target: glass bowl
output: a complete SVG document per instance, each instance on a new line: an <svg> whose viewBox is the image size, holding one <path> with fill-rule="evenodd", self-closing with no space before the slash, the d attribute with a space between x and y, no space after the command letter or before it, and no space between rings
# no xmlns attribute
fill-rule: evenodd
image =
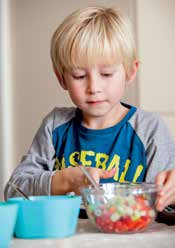
<svg viewBox="0 0 175 248"><path fill-rule="evenodd" d="M152 223L156 216L155 202L157 193L160 189L155 184L145 183L133 184L135 183L106 183L100 185L100 190L97 190L92 187L84 188L82 190L83 201L86 209L87 214L92 223L97 227L100 231L110 233L128 233L144 231L148 226Z"/></svg>

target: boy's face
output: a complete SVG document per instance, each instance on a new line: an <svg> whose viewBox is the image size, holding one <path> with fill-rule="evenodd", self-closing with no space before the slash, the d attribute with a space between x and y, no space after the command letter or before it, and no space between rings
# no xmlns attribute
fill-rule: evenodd
<svg viewBox="0 0 175 248"><path fill-rule="evenodd" d="M74 104L83 111L83 115L87 117L103 117L108 116L111 112L111 114L115 114L120 104L120 100L124 94L126 83L126 76L124 66L121 64L117 65L101 66L95 66L91 68L76 68L71 71L66 71L64 75L64 88L68 91L71 98Z"/></svg>

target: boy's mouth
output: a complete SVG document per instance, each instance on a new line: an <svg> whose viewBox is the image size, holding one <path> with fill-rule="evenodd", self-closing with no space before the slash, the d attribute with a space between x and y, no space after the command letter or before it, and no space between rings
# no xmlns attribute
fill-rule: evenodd
<svg viewBox="0 0 175 248"><path fill-rule="evenodd" d="M88 101L86 102L90 105L96 105L101 104L105 102L105 100L97 100L93 101Z"/></svg>

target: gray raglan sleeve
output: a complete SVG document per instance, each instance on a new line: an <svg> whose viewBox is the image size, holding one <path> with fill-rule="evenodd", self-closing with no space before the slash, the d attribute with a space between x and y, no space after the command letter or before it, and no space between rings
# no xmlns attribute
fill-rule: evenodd
<svg viewBox="0 0 175 248"><path fill-rule="evenodd" d="M55 151L52 141L52 132L54 115L55 114L51 113L44 119L37 133L27 154L23 157L21 162L14 171L9 181L13 182L17 185L28 195L50 195L50 191L51 179L54 173L53 169L55 161L54 157ZM4 198L7 199L11 197L19 196L19 194L13 190L13 188L7 184L4 193Z"/></svg>
<svg viewBox="0 0 175 248"><path fill-rule="evenodd" d="M148 168L146 176L146 181L149 182L154 182L156 176L159 172L168 170L175 169L175 142L163 120L159 118L157 118L153 127L148 144L147 151L147 162ZM158 222L161 222L169 224L175 224L175 206L167 206L162 212L158 214L157 219Z"/></svg>
<svg viewBox="0 0 175 248"><path fill-rule="evenodd" d="M166 125L162 119L158 116L156 116L156 117L153 121L152 128L149 133L149 138L147 141L146 154L147 152L147 165L148 167L146 177L146 181L149 182L154 182L156 176L159 172L168 170L173 169L175 169L175 142Z"/></svg>
<svg viewBox="0 0 175 248"><path fill-rule="evenodd" d="M138 108L137 111L130 121L130 123L143 144L146 152L147 171L145 180L148 182L154 182L157 174L162 171L173 169L175 169L175 142L167 127L165 123L159 115L159 114L144 111Z"/></svg>

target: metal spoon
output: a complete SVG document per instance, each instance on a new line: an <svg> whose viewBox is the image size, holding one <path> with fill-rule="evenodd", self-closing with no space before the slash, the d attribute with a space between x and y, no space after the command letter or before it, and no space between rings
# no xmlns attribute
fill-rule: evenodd
<svg viewBox="0 0 175 248"><path fill-rule="evenodd" d="M79 167L88 179L92 185L93 185L96 190L101 191L99 186L94 179L90 174L86 168L81 166L79 166Z"/></svg>
<svg viewBox="0 0 175 248"><path fill-rule="evenodd" d="M79 166L79 167L87 178L91 183L97 191L98 192L99 192L103 199L100 199L105 202L103 203L107 203L108 201L107 197L104 195L105 191L99 187L99 186L94 179L90 174L86 168L87 167L81 166Z"/></svg>
<svg viewBox="0 0 175 248"><path fill-rule="evenodd" d="M30 200L30 199L19 187L15 184L9 181L8 184L10 186L17 192L26 200Z"/></svg>

